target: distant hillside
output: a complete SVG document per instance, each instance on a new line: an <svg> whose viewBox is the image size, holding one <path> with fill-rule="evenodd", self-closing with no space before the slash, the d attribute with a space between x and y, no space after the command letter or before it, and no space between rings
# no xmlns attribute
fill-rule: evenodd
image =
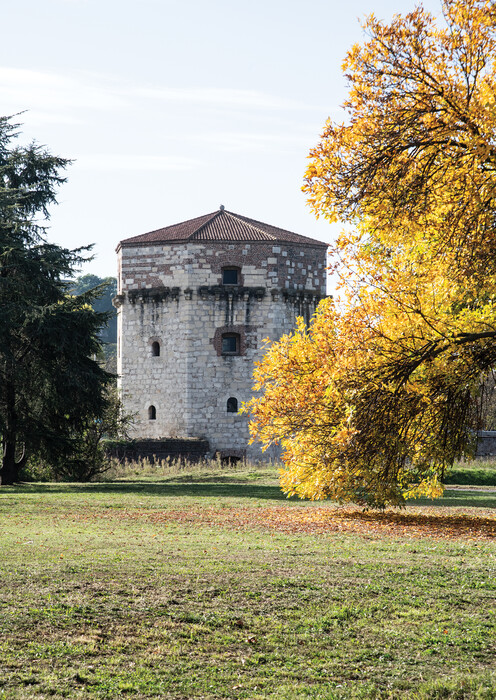
<svg viewBox="0 0 496 700"><path fill-rule="evenodd" d="M80 294L89 290L105 282L108 286L102 296L94 301L92 305L95 311L100 312L111 312L112 316L109 320L107 327L102 328L100 335L102 343L115 344L117 341L117 323L116 310L112 305L111 301L117 292L117 282L116 278L112 277L101 278L92 274L87 274L76 278L70 290L71 294Z"/></svg>

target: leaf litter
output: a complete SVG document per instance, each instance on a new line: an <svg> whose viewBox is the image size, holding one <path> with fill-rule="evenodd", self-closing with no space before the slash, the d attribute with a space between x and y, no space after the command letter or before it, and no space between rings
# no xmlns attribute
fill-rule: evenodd
<svg viewBox="0 0 496 700"><path fill-rule="evenodd" d="M103 512L91 509L65 514L66 518L75 518L79 520L115 519L142 520L148 522L167 525L175 523L219 527L236 531L251 530L270 531L294 534L322 535L344 533L356 534L368 537L424 537L446 539L493 540L496 535L496 516L487 510L482 514L454 509L447 514L446 508L430 507L427 512L420 507L413 507L407 512L390 509L383 512L365 511L358 506L314 507L291 505L292 506L238 507L214 506L161 509L131 508Z"/></svg>

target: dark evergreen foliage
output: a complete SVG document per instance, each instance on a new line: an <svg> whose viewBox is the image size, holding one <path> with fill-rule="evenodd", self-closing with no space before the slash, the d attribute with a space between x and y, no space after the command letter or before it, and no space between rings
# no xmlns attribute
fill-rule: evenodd
<svg viewBox="0 0 496 700"><path fill-rule="evenodd" d="M71 285L70 294L80 294L97 288L101 290L92 302L92 306L95 311L109 314L108 323L100 330L100 339L103 344L117 344L117 319L116 310L112 304L112 299L117 295L117 279L110 276L103 278L93 274L86 274L77 277Z"/></svg>
<svg viewBox="0 0 496 700"><path fill-rule="evenodd" d="M14 146L18 128L9 117L0 117L0 434L3 450L0 474L2 485L16 482L20 468L31 453L58 460L74 451L74 434L91 418L101 414L107 403L105 388L111 378L95 360L100 349L98 334L107 319L107 313L93 311L94 293L90 291L76 296L69 295L67 279L74 276L74 269L88 257L89 247L70 250L46 242L44 225L49 217L48 207L56 202L56 190L66 180L60 174L71 161L52 155L36 143L25 147Z"/></svg>

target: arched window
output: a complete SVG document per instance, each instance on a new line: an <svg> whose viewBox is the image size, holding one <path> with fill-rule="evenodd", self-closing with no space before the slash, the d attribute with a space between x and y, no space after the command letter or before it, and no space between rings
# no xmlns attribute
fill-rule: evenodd
<svg viewBox="0 0 496 700"><path fill-rule="evenodd" d="M151 353L153 357L157 357L160 356L160 343L156 341L154 341L151 346Z"/></svg>
<svg viewBox="0 0 496 700"><path fill-rule="evenodd" d="M240 281L240 268L231 266L230 267L226 267L222 269L222 285L239 285Z"/></svg>
<svg viewBox="0 0 496 700"><path fill-rule="evenodd" d="M155 406L151 405L148 409L148 419L151 420L156 420L156 410Z"/></svg>
<svg viewBox="0 0 496 700"><path fill-rule="evenodd" d="M227 401L227 412L237 413L238 411L238 402L237 398L233 397L230 397Z"/></svg>
<svg viewBox="0 0 496 700"><path fill-rule="evenodd" d="M222 338L221 351L222 355L239 355L240 351L240 338L239 334L235 333L223 333Z"/></svg>

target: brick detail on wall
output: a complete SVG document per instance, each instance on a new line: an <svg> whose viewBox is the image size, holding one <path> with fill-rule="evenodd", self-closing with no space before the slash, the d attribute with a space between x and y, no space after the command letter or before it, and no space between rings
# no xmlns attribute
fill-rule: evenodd
<svg viewBox="0 0 496 700"><path fill-rule="evenodd" d="M185 288L206 285L221 285L223 267L231 266L240 267L242 278L241 283L245 286L279 287L289 289L312 290L326 294L326 250L317 245L277 244L256 242L231 244L216 242L198 241L187 243L151 244L147 246L123 246L120 251L120 265L119 295L126 291L168 287L171 293L176 285Z"/></svg>
<svg viewBox="0 0 496 700"><path fill-rule="evenodd" d="M222 335L231 333L239 335L239 340L240 344L239 349L239 356L246 355L247 348L255 349L256 347L253 336L256 329L250 326L244 325L225 325L216 329L214 337L210 339L218 357L222 355Z"/></svg>

